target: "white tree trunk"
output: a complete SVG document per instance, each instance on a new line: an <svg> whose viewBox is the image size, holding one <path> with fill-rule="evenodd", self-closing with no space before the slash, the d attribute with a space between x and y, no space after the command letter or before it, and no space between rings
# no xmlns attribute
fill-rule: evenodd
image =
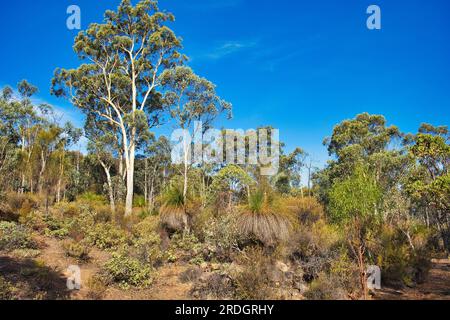
<svg viewBox="0 0 450 320"><path fill-rule="evenodd" d="M134 173L135 151L135 147L133 141L132 143L128 157L126 172L126 180L127 192L126 197L125 212L125 216L130 216L132 213L133 206L134 186Z"/></svg>

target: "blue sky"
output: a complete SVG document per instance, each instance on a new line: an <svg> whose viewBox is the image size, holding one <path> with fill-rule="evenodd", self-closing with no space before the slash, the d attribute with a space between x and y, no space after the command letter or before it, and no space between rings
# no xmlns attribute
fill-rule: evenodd
<svg viewBox="0 0 450 320"><path fill-rule="evenodd" d="M415 132L422 121L440 125L450 125L450 2L446 0L398 0L394 1L368 0L321 0L311 1L289 0L160 0L160 7L175 14L177 21L170 26L184 39L184 51L191 59L190 64L197 73L215 82L222 97L234 104L234 120L217 123L218 127L250 129L262 125L271 125L280 129L282 141L286 141L289 151L300 145L322 164L327 160L327 153L322 144L323 139L331 134L334 125L361 112L367 112L385 115L390 124L398 125L404 132ZM66 8L73 3L82 8L82 29L92 22L101 22L104 10L116 8L120 0L39 0L5 1L0 12L0 36L2 43L0 54L0 85L14 85L24 77L40 87L39 99L54 104L66 114L66 118L82 127L82 118L77 110L64 100L57 99L49 95L50 81L56 67L76 67L78 62L72 48L75 32L66 28ZM382 31L371 31L366 28L366 8L372 4L380 5L382 12Z"/></svg>

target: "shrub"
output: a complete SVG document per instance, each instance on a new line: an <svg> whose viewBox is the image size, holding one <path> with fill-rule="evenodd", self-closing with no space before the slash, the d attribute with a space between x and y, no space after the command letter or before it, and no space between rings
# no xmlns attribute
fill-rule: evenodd
<svg viewBox="0 0 450 320"><path fill-rule="evenodd" d="M77 242L72 240L70 240L63 242L63 245L62 245L66 255L69 257L77 259L80 262L84 262L89 260L89 251L90 251L88 247L82 243Z"/></svg>
<svg viewBox="0 0 450 320"><path fill-rule="evenodd" d="M239 257L238 262L242 267L242 271L238 273L234 280L234 284L236 288L235 295L237 299L244 300L265 300L270 299L272 295L271 284L271 274L273 267L273 262L270 257L265 255L262 249L258 248L249 248Z"/></svg>
<svg viewBox="0 0 450 320"><path fill-rule="evenodd" d="M408 232L410 240L403 230L390 226L386 226L382 229L379 244L373 245L370 249L372 253L376 258L376 263L382 270L382 275L383 281L387 284L395 287L410 286L424 281L431 267L431 259L428 246L427 246L430 235L429 231L419 225L415 225Z"/></svg>
<svg viewBox="0 0 450 320"><path fill-rule="evenodd" d="M158 232L159 226L159 219L156 217L148 217L140 223L134 226L133 232L135 239L132 248L134 254L141 262L151 264L149 265L155 266L162 262L163 254L160 247L161 245L161 238Z"/></svg>
<svg viewBox="0 0 450 320"><path fill-rule="evenodd" d="M192 267L189 267L187 270L180 274L179 278L182 283L187 283L197 281L195 280L199 279L203 272L202 269L196 266Z"/></svg>
<svg viewBox="0 0 450 320"><path fill-rule="evenodd" d="M91 192L86 192L78 197L77 200L79 202L91 205L92 204L97 204L101 205L103 204L107 204L106 198L104 196Z"/></svg>
<svg viewBox="0 0 450 320"><path fill-rule="evenodd" d="M36 244L32 238L28 229L22 226L12 222L0 222L0 250L12 251L16 249L32 249L36 248Z"/></svg>
<svg viewBox="0 0 450 320"><path fill-rule="evenodd" d="M128 238L127 233L111 223L101 223L94 226L87 230L86 241L90 244L97 247L102 250L109 249L116 249L122 245L127 244Z"/></svg>
<svg viewBox="0 0 450 320"><path fill-rule="evenodd" d="M142 208L144 208L146 205L146 201L145 197L140 195L136 195L133 200L133 207Z"/></svg>
<svg viewBox="0 0 450 320"><path fill-rule="evenodd" d="M194 230L196 235L205 245L205 259L210 260L215 259L224 262L231 262L233 252L237 249L242 237L237 226L237 214L233 212L225 213L217 216L212 215L210 211L205 210L195 219Z"/></svg>
<svg viewBox="0 0 450 320"><path fill-rule="evenodd" d="M324 273L321 273L318 278L311 283L309 290L305 293L305 297L310 300L346 300L347 296L346 292L342 288L341 282L338 277Z"/></svg>
<svg viewBox="0 0 450 320"><path fill-rule="evenodd" d="M321 220L324 216L324 208L315 198L311 197L300 198L296 197L291 197L283 200L288 210L292 211L292 212L299 220L300 224L305 225L311 225Z"/></svg>
<svg viewBox="0 0 450 320"><path fill-rule="evenodd" d="M110 280L121 285L123 287L133 286L136 287L146 287L150 285L152 281L151 277L152 273L152 270L149 266L142 263L138 260L128 256L122 253L115 253L111 259L105 264L105 271Z"/></svg>
<svg viewBox="0 0 450 320"><path fill-rule="evenodd" d="M69 225L65 223L65 221L56 218L50 215L45 215L44 217L44 221L47 227L44 231L45 235L51 237L55 237L61 239L63 239L69 235Z"/></svg>
<svg viewBox="0 0 450 320"><path fill-rule="evenodd" d="M8 282L5 278L0 275L0 301L11 300L15 299L14 298L14 293L15 289L10 282Z"/></svg>
<svg viewBox="0 0 450 320"><path fill-rule="evenodd" d="M235 295L235 288L231 279L227 275L216 273L214 273L205 278L199 278L194 284L191 290L191 294L196 298L207 300L205 299L233 299Z"/></svg>
<svg viewBox="0 0 450 320"><path fill-rule="evenodd" d="M74 218L75 217L79 215L81 210L78 204L74 203L60 202L55 205L54 208L57 212L60 217Z"/></svg>
<svg viewBox="0 0 450 320"><path fill-rule="evenodd" d="M15 257L17 257L21 259L33 259L37 257L41 254L41 251L36 249L15 249L15 250L11 252L11 255Z"/></svg>
<svg viewBox="0 0 450 320"><path fill-rule="evenodd" d="M101 275L94 275L88 279L87 284L88 289L89 287L88 298L95 300L99 300L102 299L104 295L107 290L107 286L106 286L104 277Z"/></svg>
<svg viewBox="0 0 450 320"><path fill-rule="evenodd" d="M203 249L203 245L199 241L194 234L174 234L171 240L170 246L166 253L167 260L170 262L175 262L176 260L180 260L186 262L190 262L198 264L203 262L203 254L202 256Z"/></svg>

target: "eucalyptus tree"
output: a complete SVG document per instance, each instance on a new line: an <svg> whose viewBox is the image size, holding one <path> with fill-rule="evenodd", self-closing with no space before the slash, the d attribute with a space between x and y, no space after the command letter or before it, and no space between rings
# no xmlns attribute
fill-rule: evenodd
<svg viewBox="0 0 450 320"><path fill-rule="evenodd" d="M66 170L67 163L66 158L67 148L74 145L78 143L78 142L82 136L82 130L75 127L71 122L67 122L62 129L63 129L58 146L57 151L56 149L56 154L58 158L59 166L59 176L57 181L56 198L56 202L61 202L61 194L63 181Z"/></svg>
<svg viewBox="0 0 450 320"><path fill-rule="evenodd" d="M116 202L112 174L112 169L115 164L114 155L117 150L115 147L115 141L113 131L108 132L106 128L109 128L109 122L103 122L103 126L99 124L94 125L88 121L90 125L86 125L85 130L86 135L89 140L88 147L88 152L94 156L103 169L106 177L107 188L111 211L114 214L116 210ZM99 129L103 127L103 130Z"/></svg>
<svg viewBox="0 0 450 320"><path fill-rule="evenodd" d="M438 229L441 235L446 249L450 252L450 132L447 126L436 127L428 124L423 124L419 129L419 133L415 135L411 135L406 138L405 142L408 147L409 152L415 161L415 165L411 171L406 185L406 189L414 204L414 211L425 217L428 225L433 225Z"/></svg>
<svg viewBox="0 0 450 320"><path fill-rule="evenodd" d="M187 130L192 129L199 132L194 132L194 135L203 137L206 130L210 128L214 120L222 113L227 113L230 119L232 107L231 104L221 99L216 92L216 86L211 82L195 74L191 68L184 66L178 66L174 68L166 70L161 76L161 82L165 89L163 99L164 105L169 111L170 116L175 122L178 128L182 130ZM191 145L189 141L184 141L183 146L183 159L184 169L183 174L184 180L183 191L183 195L186 200L188 188L188 172L191 159ZM203 126L194 128L195 122L201 122Z"/></svg>
<svg viewBox="0 0 450 320"><path fill-rule="evenodd" d="M74 105L88 115L95 115L107 121L118 128L118 137L122 141L123 155L125 160L127 193L126 198L126 215L131 215L134 190L134 172L135 156L141 142L147 138L150 129L159 124L162 107L158 90L160 86L160 75L164 70L183 63L186 58L179 53L181 41L166 24L175 19L172 14L159 11L156 1L144 0L133 6L129 0L123 0L116 11L106 11L104 22L91 24L87 30L79 33L75 40L74 49L83 63L76 70L57 69L52 84L52 91L55 95L68 97Z"/></svg>

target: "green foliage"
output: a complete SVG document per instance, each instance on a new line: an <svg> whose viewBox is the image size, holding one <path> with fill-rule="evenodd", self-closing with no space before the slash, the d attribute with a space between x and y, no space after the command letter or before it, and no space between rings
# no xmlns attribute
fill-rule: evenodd
<svg viewBox="0 0 450 320"><path fill-rule="evenodd" d="M44 217L44 221L46 225L46 229L44 231L45 235L62 239L66 238L69 234L69 227L65 222L64 220L61 220L54 217L50 215L45 215Z"/></svg>
<svg viewBox="0 0 450 320"><path fill-rule="evenodd" d="M87 230L86 238L86 242L103 250L112 249L116 249L126 244L129 240L127 233L118 227L111 223L100 223Z"/></svg>
<svg viewBox="0 0 450 320"><path fill-rule="evenodd" d="M138 260L121 253L114 253L112 258L105 264L104 270L109 278L114 282L119 284L122 287L127 288L128 286L141 287L148 287L152 282L152 269L147 265L142 263Z"/></svg>
<svg viewBox="0 0 450 320"><path fill-rule="evenodd" d="M36 249L36 244L32 238L29 230L24 227L13 222L6 222L0 221L0 250L11 251L17 249Z"/></svg>
<svg viewBox="0 0 450 320"><path fill-rule="evenodd" d="M146 200L144 196L139 196L139 195L134 197L133 205L134 207L143 208L146 206Z"/></svg>
<svg viewBox="0 0 450 320"><path fill-rule="evenodd" d="M159 234L159 221L158 217L151 216L147 218L135 226L133 231L135 240L131 249L134 255L143 263L155 266L162 262L163 258L163 253L161 250L161 238Z"/></svg>
<svg viewBox="0 0 450 320"><path fill-rule="evenodd" d="M69 240L64 242L63 243L63 248L67 256L73 258L77 259L80 262L85 262L89 260L89 254L90 250L87 246L82 243L77 242L73 240Z"/></svg>
<svg viewBox="0 0 450 320"><path fill-rule="evenodd" d="M330 192L330 202L329 207L332 220L340 223L344 223L356 217L361 217L363 218L376 215L382 195L375 179L365 166L358 165L350 177L342 181L335 183Z"/></svg>
<svg viewBox="0 0 450 320"><path fill-rule="evenodd" d="M203 246L194 234L181 234L177 233L172 236L169 248L166 253L166 259L170 262L175 262L179 261L190 262L196 264L200 264L203 260Z"/></svg>
<svg viewBox="0 0 450 320"><path fill-rule="evenodd" d="M81 203L92 204L97 204L102 205L107 203L107 202L104 196L91 192L85 192L76 199Z"/></svg>
<svg viewBox="0 0 450 320"><path fill-rule="evenodd" d="M0 301L14 300L14 294L15 290L14 286L3 277L0 274Z"/></svg>
<svg viewBox="0 0 450 320"><path fill-rule="evenodd" d="M405 231L388 226L383 228L378 241L370 247L372 254L376 259L375 263L382 269L382 277L385 283L397 287L408 286L412 286L425 280L431 265L431 258L429 244L431 237L429 230L422 226L418 225L413 225Z"/></svg>
<svg viewBox="0 0 450 320"><path fill-rule="evenodd" d="M233 253L239 246L242 237L239 231L237 220L238 214L231 212L226 214L216 215L212 215L210 211L204 210L197 218L194 227L194 232L202 241L205 244L206 254L205 258L209 260L230 261Z"/></svg>

